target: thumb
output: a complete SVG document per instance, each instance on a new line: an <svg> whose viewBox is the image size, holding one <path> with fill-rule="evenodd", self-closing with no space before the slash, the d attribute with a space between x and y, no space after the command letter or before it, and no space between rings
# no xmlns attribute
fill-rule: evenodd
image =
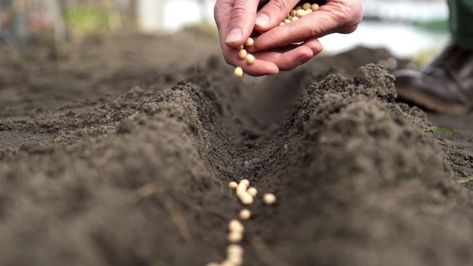
<svg viewBox="0 0 473 266"><path fill-rule="evenodd" d="M274 27L279 25L294 7L294 6L301 1L297 0L271 0L259 11L256 20L256 29L260 31L266 31Z"/></svg>
<svg viewBox="0 0 473 266"><path fill-rule="evenodd" d="M230 16L229 32L225 39L225 43L229 46L237 48L245 42L250 36L255 24L256 11L258 6L259 0L234 0L233 8L232 8Z"/></svg>

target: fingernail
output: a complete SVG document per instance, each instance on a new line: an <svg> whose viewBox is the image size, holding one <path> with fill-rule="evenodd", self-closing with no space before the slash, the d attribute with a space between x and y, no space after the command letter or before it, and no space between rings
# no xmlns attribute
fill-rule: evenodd
<svg viewBox="0 0 473 266"><path fill-rule="evenodd" d="M227 37L225 41L227 43L232 43L237 41L241 39L242 37L242 30L239 28L235 28L231 30Z"/></svg>
<svg viewBox="0 0 473 266"><path fill-rule="evenodd" d="M268 15L264 13L261 13L257 15L256 20L256 25L261 26L265 26L269 23L270 19Z"/></svg>

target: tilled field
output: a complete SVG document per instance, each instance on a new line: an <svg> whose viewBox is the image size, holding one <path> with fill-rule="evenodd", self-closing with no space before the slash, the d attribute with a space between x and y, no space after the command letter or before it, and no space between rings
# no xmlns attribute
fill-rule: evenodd
<svg viewBox="0 0 473 266"><path fill-rule="evenodd" d="M113 90L113 81L105 89L94 94L94 88L84 88L73 105L67 96L55 101L44 96L31 103L33 110L22 97L12 99L19 107L4 107L0 122L0 265L200 265L224 259L227 245L227 224L242 208L227 185L230 181L246 178L262 192L274 192L279 199L275 206L265 206L259 198L250 208L254 216L244 224L244 265L429 265L473 265L473 194L470 182L463 178L471 173L472 152L461 148L468 146L467 130L459 139L439 132L422 111L397 101L392 76L380 66L365 63L376 62L389 56L385 51L360 49L346 54L319 59L296 71L268 79L246 79L242 82L232 77L231 70L213 56L198 66L142 74L149 79L134 88ZM0 90L6 96L12 93L6 81Z"/></svg>

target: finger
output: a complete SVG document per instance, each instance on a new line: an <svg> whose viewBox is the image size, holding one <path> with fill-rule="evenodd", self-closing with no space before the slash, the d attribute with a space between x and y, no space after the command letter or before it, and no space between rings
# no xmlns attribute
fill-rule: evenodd
<svg viewBox="0 0 473 266"><path fill-rule="evenodd" d="M345 17L336 15L337 13L330 9L327 5L321 7L321 9L316 12L311 13L296 21L286 25L274 28L271 30L262 34L255 42L255 49L260 50L265 50L283 46L293 43L303 41L313 37L318 38L337 31L342 25L345 25Z"/></svg>
<svg viewBox="0 0 473 266"><path fill-rule="evenodd" d="M254 27L256 12L259 0L235 0L231 11L230 18L229 27L228 25L229 32L225 38L225 42L229 47L237 48L245 42L249 38Z"/></svg>
<svg viewBox="0 0 473 266"><path fill-rule="evenodd" d="M276 64L273 63L268 61L257 59L256 59L254 63L250 65L245 62L241 66L246 74L253 76L274 75L279 73L279 69Z"/></svg>
<svg viewBox="0 0 473 266"><path fill-rule="evenodd" d="M276 64L272 62L260 59L256 59L253 64L249 64L244 60L238 59L238 52L229 51L225 54L226 62L236 67L240 65L246 74L253 76L270 75L274 75L279 73L279 69Z"/></svg>
<svg viewBox="0 0 473 266"><path fill-rule="evenodd" d="M289 13L293 8L295 6L299 3L299 0L271 0L265 5L263 7L258 13L256 18L255 25L256 30L263 32L268 30L278 25Z"/></svg>
<svg viewBox="0 0 473 266"><path fill-rule="evenodd" d="M256 54L257 58L262 60L274 62L278 67L281 70L287 71L296 68L296 67L305 63L318 54L324 49L320 43L317 39L314 38L307 41L303 44L291 50L282 53L274 52L265 52Z"/></svg>

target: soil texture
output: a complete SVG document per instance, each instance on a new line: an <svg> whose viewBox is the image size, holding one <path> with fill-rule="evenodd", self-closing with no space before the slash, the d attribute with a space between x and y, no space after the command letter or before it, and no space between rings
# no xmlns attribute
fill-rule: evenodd
<svg viewBox="0 0 473 266"><path fill-rule="evenodd" d="M227 224L242 207L227 186L229 181L247 178L261 193L270 192L277 194L278 204L268 207L259 199L250 208L255 216L245 224L244 265L413 266L473 265L473 181L467 178L472 175L473 149L471 116L454 119L426 114L419 109L397 101L396 89L388 69L376 64L391 57L387 51L361 48L339 55L319 58L294 71L269 78L246 78L242 81L233 78L231 68L221 62L216 43L211 37L184 32L172 37L129 36L84 45L61 62L27 65L4 63L0 78L0 266L32 265L43 266L65 265L112 266L149 265L204 265L212 261L220 261L225 257Z"/></svg>

